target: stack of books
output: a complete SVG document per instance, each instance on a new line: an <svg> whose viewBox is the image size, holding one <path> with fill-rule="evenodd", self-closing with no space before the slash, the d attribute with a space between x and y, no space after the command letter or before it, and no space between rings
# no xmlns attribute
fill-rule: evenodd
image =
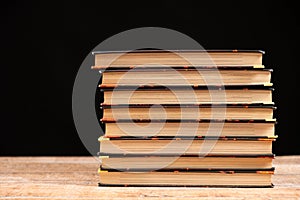
<svg viewBox="0 0 300 200"><path fill-rule="evenodd" d="M167 51L151 50L142 50L127 52L94 52L96 65L91 68L102 71L102 83L98 86L104 96L104 101L100 105L103 111L103 117L101 121L105 127L105 134L99 138L101 165L99 170L100 178L100 185L115 186L205 186L229 187L272 187L272 175L274 171L272 164L274 156L272 152L272 143L275 139L274 130L276 121L273 117L274 104L272 98L271 69L265 69L262 60L264 51L248 50L213 50L209 51L193 50Z"/></svg>

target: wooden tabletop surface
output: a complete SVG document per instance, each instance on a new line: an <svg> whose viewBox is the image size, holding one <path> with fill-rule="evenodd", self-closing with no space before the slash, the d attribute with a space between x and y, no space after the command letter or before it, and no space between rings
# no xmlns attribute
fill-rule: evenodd
<svg viewBox="0 0 300 200"><path fill-rule="evenodd" d="M97 160L92 157L0 157L0 199L96 199L191 199L243 199L247 198L252 199L300 199L300 156L277 156L274 162L276 170L275 174L273 178L274 188L207 188L163 187L98 187L97 184L99 180L97 169L99 165Z"/></svg>

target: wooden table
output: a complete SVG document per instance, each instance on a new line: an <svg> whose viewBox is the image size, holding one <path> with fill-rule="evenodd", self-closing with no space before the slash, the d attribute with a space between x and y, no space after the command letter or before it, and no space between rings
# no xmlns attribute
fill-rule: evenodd
<svg viewBox="0 0 300 200"><path fill-rule="evenodd" d="M201 188L167 187L98 187L97 185L99 178L97 173L98 163L94 158L90 157L0 157L0 199L96 199L94 198L103 199L199 199L200 197L204 199L243 199L246 197L252 199L300 199L300 156L278 156L275 160L276 173L273 178L274 188L269 188L265 189L259 188Z"/></svg>

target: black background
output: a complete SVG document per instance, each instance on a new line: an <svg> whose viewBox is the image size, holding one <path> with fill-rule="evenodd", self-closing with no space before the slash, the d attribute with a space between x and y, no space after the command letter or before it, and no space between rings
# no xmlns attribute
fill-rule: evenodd
<svg viewBox="0 0 300 200"><path fill-rule="evenodd" d="M78 1L74 0L54 3L50 1L33 2L29 1L11 1L1 5L1 91L1 121L0 155L88 155L76 132L72 117L71 101L73 84L77 71L86 55L97 45L108 37L128 29L147 26L155 26L169 28L179 31L195 39L206 49L260 49L265 51L264 64L269 68L274 68L273 79L275 89L274 100L277 106L276 117L279 122L276 128L279 138L274 144L274 151L277 155L300 154L298 122L298 74L295 70L299 68L298 64L299 24L297 5L286 1L199 1L197 5L194 1L183 1L179 3L175 1L142 1L130 5L127 0L122 2L115 1L110 4L103 1Z"/></svg>

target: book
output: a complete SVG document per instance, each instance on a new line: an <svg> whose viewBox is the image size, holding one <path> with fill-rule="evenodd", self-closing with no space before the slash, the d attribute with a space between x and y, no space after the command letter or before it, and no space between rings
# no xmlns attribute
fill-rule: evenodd
<svg viewBox="0 0 300 200"><path fill-rule="evenodd" d="M107 186L194 186L217 187L272 187L271 178L274 171L250 171L246 172L242 171L217 171L213 172L193 171L184 172L180 171L172 172L157 172L152 171L148 172L130 172L108 171L99 170L100 180L100 185Z"/></svg>
<svg viewBox="0 0 300 200"><path fill-rule="evenodd" d="M103 86L102 88L104 95L104 101L101 105L130 104L198 104L268 104L273 104L272 99L272 88L254 88L232 87L222 88L214 87L209 89L200 87L179 87L175 88L155 87L150 87L134 88L128 87L106 88Z"/></svg>
<svg viewBox="0 0 300 200"><path fill-rule="evenodd" d="M263 106L245 106L227 105L212 107L211 106L187 105L182 104L180 105L168 105L164 106L152 105L124 105L120 106L116 105L112 106L103 106L103 116L102 121L109 121L123 119L175 119L180 120L197 119L229 119L233 120L238 119L273 119L273 111L274 107L270 106L269 107Z"/></svg>
<svg viewBox="0 0 300 200"><path fill-rule="evenodd" d="M136 156L117 156L111 155L109 156L100 156L101 162L101 169L106 170L115 169L121 171L138 171L160 169L162 168L166 170L187 169L208 170L206 171L215 170L225 170L223 169L232 170L264 170L273 168L272 163L275 156L268 156L252 157L230 156L220 157L216 156L204 157L199 157L198 155L182 156L144 156L140 157Z"/></svg>
<svg viewBox="0 0 300 200"><path fill-rule="evenodd" d="M148 128L150 121L142 122L134 122L136 123L128 122L121 122L117 123L113 122L107 122L104 124L105 128L105 137L119 137L130 136L137 137L158 136L156 137L165 136L184 136L188 137L197 136L216 136L223 137L227 136L240 137L273 137L275 130L275 123L272 121L265 121L257 122L253 121L239 122L229 121L225 122L211 121L202 121L198 122L194 121L157 122L152 122L150 127Z"/></svg>
<svg viewBox="0 0 300 200"><path fill-rule="evenodd" d="M211 138L200 138L196 137L188 138L182 138L175 136L177 137L163 138L157 138L159 137L149 138L145 137L143 138L125 137L115 138L99 137L100 145L100 152L104 153L118 154L122 154L126 155L128 154L141 155L141 156L149 154L158 155L163 154L170 155L174 154L191 155L206 153L206 150L210 150L208 155L220 156L229 155L272 155L272 143L275 139L271 138Z"/></svg>
<svg viewBox="0 0 300 200"><path fill-rule="evenodd" d="M111 87L137 85L139 86L144 85L160 86L159 85L173 86L188 85L192 86L197 85L201 86L212 85L263 85L272 86L271 79L271 74L272 70L266 69L244 70L243 68L237 69L203 69L187 68L183 68L175 70L146 68L142 69L137 69L133 70L120 68L115 70L107 70L102 73L102 87Z"/></svg>
<svg viewBox="0 0 300 200"><path fill-rule="evenodd" d="M110 68L131 67L159 67L164 66L168 67L181 66L221 66L242 67L246 67L263 68L262 59L264 52L257 50L207 50L209 51L201 50L136 50L134 51L97 51L92 53L95 55L95 66L91 67L94 69L104 69L108 67Z"/></svg>

